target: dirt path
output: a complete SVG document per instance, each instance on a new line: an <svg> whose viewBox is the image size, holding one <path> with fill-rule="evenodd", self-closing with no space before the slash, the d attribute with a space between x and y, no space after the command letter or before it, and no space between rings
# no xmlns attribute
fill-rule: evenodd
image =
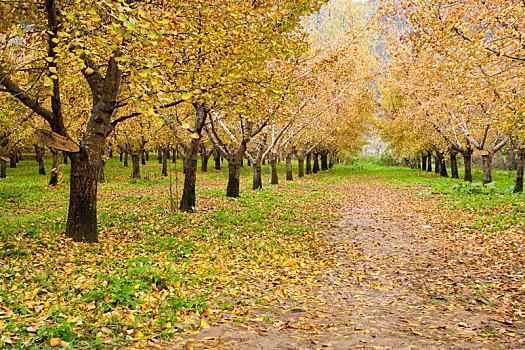
<svg viewBox="0 0 525 350"><path fill-rule="evenodd" d="M451 279L469 269L454 263L458 258L442 239L441 233L451 229L437 220L429 221L429 215L435 208L428 204L426 199L415 197L413 190L395 188L392 184L347 184L348 199L341 210L342 217L324 237L328 243L325 253L331 255L333 263L318 269L320 273L295 282L257 286L268 291L268 298L233 313L231 319L186 336L171 349L210 349L214 348L237 349L314 349L325 348L346 349L355 348L378 349L493 349L501 347L498 336L511 336L511 341L505 344L505 348L525 348L523 340L523 324L506 320L504 316L488 311L484 304L475 302L471 305L457 302L456 296L448 295L446 291L454 287L454 281L442 282L443 275ZM442 283L448 283L446 288L439 288Z"/></svg>

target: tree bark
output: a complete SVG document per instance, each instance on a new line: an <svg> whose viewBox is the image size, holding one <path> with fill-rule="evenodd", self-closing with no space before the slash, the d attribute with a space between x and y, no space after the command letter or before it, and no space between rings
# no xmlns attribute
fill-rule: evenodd
<svg viewBox="0 0 525 350"><path fill-rule="evenodd" d="M159 148L157 150L157 159L159 164L162 164L162 150L163 149Z"/></svg>
<svg viewBox="0 0 525 350"><path fill-rule="evenodd" d="M126 152L124 152L124 157L123 166L126 167L128 166L128 153Z"/></svg>
<svg viewBox="0 0 525 350"><path fill-rule="evenodd" d="M467 182L471 182L473 181L472 172L472 154L473 152L471 148L467 148L467 150L462 154L464 159L464 170L465 172L464 177L464 181Z"/></svg>
<svg viewBox="0 0 525 350"><path fill-rule="evenodd" d="M447 170L445 157L442 154L440 157L440 176L443 177L448 177L448 175Z"/></svg>
<svg viewBox="0 0 525 350"><path fill-rule="evenodd" d="M207 172L208 170L208 166L209 156L205 154L201 154L201 171L203 172Z"/></svg>
<svg viewBox="0 0 525 350"><path fill-rule="evenodd" d="M45 153L45 148L37 145L34 145L35 151L36 156L35 157L39 167L39 175L46 175L44 162L43 157Z"/></svg>
<svg viewBox="0 0 525 350"><path fill-rule="evenodd" d="M314 155L314 162L313 166L312 173L317 174L319 170L319 153L315 152Z"/></svg>
<svg viewBox="0 0 525 350"><path fill-rule="evenodd" d="M0 159L0 178L6 178L6 174L7 164L4 160Z"/></svg>
<svg viewBox="0 0 525 350"><path fill-rule="evenodd" d="M327 158L328 152L326 151L321 153L321 170L328 170L328 156Z"/></svg>
<svg viewBox="0 0 525 350"><path fill-rule="evenodd" d="M119 152L119 158L120 162L123 162L123 152Z"/></svg>
<svg viewBox="0 0 525 350"><path fill-rule="evenodd" d="M50 176L49 185L52 186L56 186L58 183L58 178L60 162L60 154L58 150L53 148L50 148L50 149L52 153L52 168Z"/></svg>
<svg viewBox="0 0 525 350"><path fill-rule="evenodd" d="M517 166L518 166L514 148L511 146L509 146L508 149L508 170L511 171L517 170Z"/></svg>
<svg viewBox="0 0 525 350"><path fill-rule="evenodd" d="M304 156L302 157L300 156L296 156L298 161L298 177L300 178L304 177Z"/></svg>
<svg viewBox="0 0 525 350"><path fill-rule="evenodd" d="M311 162L312 158L312 154L310 153L309 152L306 156L306 166L305 168L306 174L312 174L312 166Z"/></svg>
<svg viewBox="0 0 525 350"><path fill-rule="evenodd" d="M131 154L132 162L132 178L135 179L139 179L141 178L140 169L140 154Z"/></svg>
<svg viewBox="0 0 525 350"><path fill-rule="evenodd" d="M17 160L17 151L15 150L14 149L10 155L10 168L16 168Z"/></svg>
<svg viewBox="0 0 525 350"><path fill-rule="evenodd" d="M262 187L262 171L261 162L255 162L257 163L253 164L253 180L252 189L254 190L263 188Z"/></svg>
<svg viewBox="0 0 525 350"><path fill-rule="evenodd" d="M214 162L215 170L221 170L221 159L220 154L216 149L214 152Z"/></svg>
<svg viewBox="0 0 525 350"><path fill-rule="evenodd" d="M104 159L101 160L101 165L99 173L99 181L100 183L104 183L105 181L105 176L106 160Z"/></svg>
<svg viewBox="0 0 525 350"><path fill-rule="evenodd" d="M183 192L179 208L182 212L192 212L195 210L196 196L195 192L199 147L201 141L200 138L192 138L189 147L185 151L185 156L183 166L185 177ZM196 111L194 130L194 132L200 135L204 126L207 114L203 102L195 102L193 105Z"/></svg>
<svg viewBox="0 0 525 350"><path fill-rule="evenodd" d="M63 164L68 164L68 158L67 153L63 151L62 153L63 157Z"/></svg>
<svg viewBox="0 0 525 350"><path fill-rule="evenodd" d="M277 159L275 155L270 155L269 160L270 165L271 169L271 184L277 184L279 183L278 179L278 175L276 167L277 161Z"/></svg>
<svg viewBox="0 0 525 350"><path fill-rule="evenodd" d="M142 165L146 165L146 160L145 153L143 150L141 153L141 163Z"/></svg>
<svg viewBox="0 0 525 350"><path fill-rule="evenodd" d="M524 165L525 167L525 149L522 148L517 150L516 169L516 176L514 184L514 193L522 193L523 191Z"/></svg>
<svg viewBox="0 0 525 350"><path fill-rule="evenodd" d="M228 161L228 165L229 175L226 193L226 197L239 197L240 189L240 178L241 164L242 158L240 162L239 159L232 159Z"/></svg>
<svg viewBox="0 0 525 350"><path fill-rule="evenodd" d="M292 166L292 153L287 153L285 157L286 173L286 180L289 181L293 181Z"/></svg>
<svg viewBox="0 0 525 350"><path fill-rule="evenodd" d="M436 157L435 155L434 157L435 173L438 174L439 174L441 169L440 168L441 163L438 155L436 153Z"/></svg>
<svg viewBox="0 0 525 350"><path fill-rule="evenodd" d="M432 172L432 154L429 150L428 152L427 159L428 164L427 162L427 172Z"/></svg>
<svg viewBox="0 0 525 350"><path fill-rule="evenodd" d="M483 178L483 184L487 184L492 182L492 157L488 155L484 156L482 156Z"/></svg>
<svg viewBox="0 0 525 350"><path fill-rule="evenodd" d="M422 171L426 171L427 169L427 156L422 156Z"/></svg>
<svg viewBox="0 0 525 350"><path fill-rule="evenodd" d="M458 179L459 177L457 163L457 154L455 151L451 151L450 155L451 173L452 178L454 178Z"/></svg>
<svg viewBox="0 0 525 350"><path fill-rule="evenodd" d="M148 161L149 161L149 152L146 151L145 154L145 160ZM111 158L111 155L110 156Z"/></svg>
<svg viewBox="0 0 525 350"><path fill-rule="evenodd" d="M169 151L169 147L168 149L167 147L162 150L162 169L161 176L168 176L168 165Z"/></svg>

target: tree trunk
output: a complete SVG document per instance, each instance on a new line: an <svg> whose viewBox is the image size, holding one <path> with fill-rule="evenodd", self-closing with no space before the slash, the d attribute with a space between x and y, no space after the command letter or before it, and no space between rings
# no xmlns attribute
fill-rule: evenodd
<svg viewBox="0 0 525 350"><path fill-rule="evenodd" d="M159 164L162 164L162 150L160 147L157 151L158 155L157 159Z"/></svg>
<svg viewBox="0 0 525 350"><path fill-rule="evenodd" d="M36 161L38 162L39 170L39 174L42 175L46 175L43 157L45 153L45 148L41 147L37 146L39 145L34 145L36 157Z"/></svg>
<svg viewBox="0 0 525 350"><path fill-rule="evenodd" d="M525 149L519 149L517 150L516 171L516 176L514 186L514 193L522 193L523 191L524 165L525 167Z"/></svg>
<svg viewBox="0 0 525 350"><path fill-rule="evenodd" d="M162 150L162 169L161 176L168 176L168 162L169 154L169 150L167 147Z"/></svg>
<svg viewBox="0 0 525 350"><path fill-rule="evenodd" d="M422 156L422 170L425 171L427 170L427 156Z"/></svg>
<svg viewBox="0 0 525 350"><path fill-rule="evenodd" d="M297 155L298 165L298 176L299 178L304 177L304 157L298 156Z"/></svg>
<svg viewBox="0 0 525 350"><path fill-rule="evenodd" d="M440 168L440 163L441 165L440 158L436 153L436 157L435 155L434 159L435 173L438 174L439 174L441 169Z"/></svg>
<svg viewBox="0 0 525 350"><path fill-rule="evenodd" d="M214 162L215 170L221 170L221 159L219 152L215 151L214 154Z"/></svg>
<svg viewBox="0 0 525 350"><path fill-rule="evenodd" d="M53 158L52 164L52 168L50 176L49 185L52 186L56 186L58 183L58 179L60 160L60 154L58 150L53 148L50 148L52 153L52 160Z"/></svg>
<svg viewBox="0 0 525 350"><path fill-rule="evenodd" d="M482 156L483 177L483 184L487 184L492 182L492 159L490 156L486 155L487 156Z"/></svg>
<svg viewBox="0 0 525 350"><path fill-rule="evenodd" d="M15 149L10 155L10 168L16 168L17 160L17 152Z"/></svg>
<svg viewBox="0 0 525 350"><path fill-rule="evenodd" d="M71 159L70 197L66 230L66 235L72 238L77 242L86 242L93 243L98 242L97 219L97 181L100 171L100 167L101 159L83 159L88 156L85 154L73 154Z"/></svg>
<svg viewBox="0 0 525 350"><path fill-rule="evenodd" d="M285 157L286 175L286 180L289 181L293 181L292 164L292 155L291 153L287 153Z"/></svg>
<svg viewBox="0 0 525 350"><path fill-rule="evenodd" d="M176 163L178 154L178 148L176 149L172 149L172 163Z"/></svg>
<svg viewBox="0 0 525 350"><path fill-rule="evenodd" d="M242 157L241 160L237 159L229 159L228 162L229 175L226 193L226 197L239 197L240 185L240 176Z"/></svg>
<svg viewBox="0 0 525 350"><path fill-rule="evenodd" d="M6 178L6 174L7 164L4 160L0 159L0 178Z"/></svg>
<svg viewBox="0 0 525 350"><path fill-rule="evenodd" d="M276 167L277 161L277 160L276 156L270 156L269 161L271 169L271 184L278 184L278 175Z"/></svg>
<svg viewBox="0 0 525 350"><path fill-rule="evenodd" d="M113 158L113 150L109 150L109 158Z"/></svg>
<svg viewBox="0 0 525 350"><path fill-rule="evenodd" d="M306 174L312 174L312 163L311 165L312 158L312 154L310 153L309 152L306 156L306 166L305 168Z"/></svg>
<svg viewBox="0 0 525 350"><path fill-rule="evenodd" d="M100 183L104 183L105 181L105 176L106 160L102 159L101 161L101 165L99 173L99 181Z"/></svg>
<svg viewBox="0 0 525 350"><path fill-rule="evenodd" d="M201 154L201 171L203 172L207 172L208 170L208 164L209 156L207 155Z"/></svg>
<svg viewBox="0 0 525 350"><path fill-rule="evenodd" d="M428 152L427 159L428 164L427 162L427 172L432 172L432 154L429 150Z"/></svg>
<svg viewBox="0 0 525 350"><path fill-rule="evenodd" d="M313 166L312 173L317 174L319 170L319 153L315 152L314 155L314 162Z"/></svg>
<svg viewBox="0 0 525 350"><path fill-rule="evenodd" d="M467 149L463 154L462 153L464 160L464 170L465 172L464 177L464 181L467 182L471 182L473 181L472 172L472 149L468 148Z"/></svg>
<svg viewBox="0 0 525 350"><path fill-rule="evenodd" d="M447 169L446 164L445 157L442 155L441 154L439 161L440 159L440 176L443 177L448 177Z"/></svg>
<svg viewBox="0 0 525 350"><path fill-rule="evenodd" d="M518 167L517 160L515 155L515 151L513 147L509 146L508 149L508 170L511 171L517 170L517 165Z"/></svg>
<svg viewBox="0 0 525 350"><path fill-rule="evenodd" d="M63 157L63 164L68 164L68 158L67 153L63 151L62 153Z"/></svg>
<svg viewBox="0 0 525 350"><path fill-rule="evenodd" d="M141 178L140 171L140 155L138 154L131 154L132 162L132 178L135 179L139 179Z"/></svg>
<svg viewBox="0 0 525 350"><path fill-rule="evenodd" d="M253 164L253 180L252 189L254 190L263 188L262 187L262 175L261 162L255 162L257 163Z"/></svg>
<svg viewBox="0 0 525 350"><path fill-rule="evenodd" d="M321 152L321 170L328 170L328 161L327 152L323 152L322 154Z"/></svg>
<svg viewBox="0 0 525 350"><path fill-rule="evenodd" d="M123 166L126 167L128 166L128 153L126 152L124 152L124 157Z"/></svg>
<svg viewBox="0 0 525 350"><path fill-rule="evenodd" d="M149 152L146 151L145 154L145 160L148 161L149 161ZM110 156L111 158L111 155Z"/></svg>
<svg viewBox="0 0 525 350"><path fill-rule="evenodd" d="M125 152L119 152L119 158L120 162L123 162L123 153Z"/></svg>
<svg viewBox="0 0 525 350"><path fill-rule="evenodd" d="M451 173L452 178L454 178L458 179L459 177L457 163L457 153L453 151L450 154Z"/></svg>
<svg viewBox="0 0 525 350"><path fill-rule="evenodd" d="M145 153L143 150L141 153L141 163L142 165L146 165L146 160Z"/></svg>

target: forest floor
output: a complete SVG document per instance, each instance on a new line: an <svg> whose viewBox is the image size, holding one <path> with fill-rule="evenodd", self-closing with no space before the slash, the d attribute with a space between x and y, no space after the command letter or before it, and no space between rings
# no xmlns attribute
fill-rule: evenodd
<svg viewBox="0 0 525 350"><path fill-rule="evenodd" d="M339 219L317 236L323 241L322 255L328 259L302 273L299 278L265 282L254 280L255 288L262 296L259 302L253 304L253 293L241 293L229 303L247 305L230 312L218 311L217 316L212 312L205 322L195 323L177 343L164 346L171 349L315 349L324 348L347 349L474 349L525 348L525 315L516 303L523 302L525 287L523 275L523 255L502 253L491 240L479 235L465 237L465 231L454 225L442 207L439 195L422 195L421 190L363 178L359 183L342 183L328 190L345 194L346 199L339 203Z"/></svg>

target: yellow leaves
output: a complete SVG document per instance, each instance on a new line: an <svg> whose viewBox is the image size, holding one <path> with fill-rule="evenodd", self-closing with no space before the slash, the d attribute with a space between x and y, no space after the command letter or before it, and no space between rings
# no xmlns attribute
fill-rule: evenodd
<svg viewBox="0 0 525 350"><path fill-rule="evenodd" d="M57 68L55 67L49 67L49 71L52 73L56 74L57 72Z"/></svg>
<svg viewBox="0 0 525 350"><path fill-rule="evenodd" d="M59 346L62 340L61 338L51 338L49 342L49 344L52 348L53 347Z"/></svg>
<svg viewBox="0 0 525 350"><path fill-rule="evenodd" d="M95 72L94 69L90 68L92 67L87 67L84 71L86 75L90 75L94 73Z"/></svg>
<svg viewBox="0 0 525 350"><path fill-rule="evenodd" d="M185 129L189 129L190 127L190 125L186 123L182 123L181 127Z"/></svg>
<svg viewBox="0 0 525 350"><path fill-rule="evenodd" d="M171 69L173 66L175 62L172 60L169 59L164 62L169 69Z"/></svg>
<svg viewBox="0 0 525 350"><path fill-rule="evenodd" d="M199 139L200 137L200 135L198 133L194 132L195 133L191 133L190 136L191 138L195 139Z"/></svg>

